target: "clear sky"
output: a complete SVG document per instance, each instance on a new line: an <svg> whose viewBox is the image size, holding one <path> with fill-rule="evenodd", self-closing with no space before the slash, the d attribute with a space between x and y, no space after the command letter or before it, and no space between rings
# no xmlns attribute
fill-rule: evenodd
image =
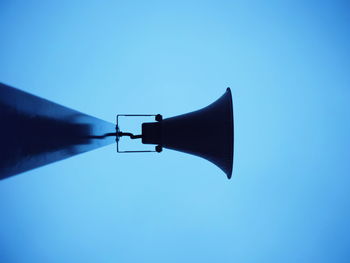
<svg viewBox="0 0 350 263"><path fill-rule="evenodd" d="M160 154L117 155L114 144L16 176L0 182L0 263L125 262L233 262L237 263L276 262L348 262L350 257L350 107L350 7L348 1L61 1L26 1L0 0L0 81L82 112L113 122L117 113L160 113L168 117L202 108L220 97L228 86L232 88L235 117L235 156L233 174L231 181L214 165L200 158L168 150Z"/></svg>

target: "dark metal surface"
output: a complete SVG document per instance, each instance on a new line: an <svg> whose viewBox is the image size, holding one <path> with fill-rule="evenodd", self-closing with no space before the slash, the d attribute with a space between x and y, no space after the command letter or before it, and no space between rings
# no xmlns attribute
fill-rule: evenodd
<svg viewBox="0 0 350 263"><path fill-rule="evenodd" d="M82 113L57 104L22 91L0 83L0 180L16 174L57 161L110 144L116 141L114 137L103 136L104 134L115 131L115 125L97 118Z"/></svg>
<svg viewBox="0 0 350 263"><path fill-rule="evenodd" d="M162 147L187 153L201 157L213 163L221 169L227 176L229 180L232 177L234 141L234 131L233 108L231 89L227 88L226 92L217 100L208 106L196 111L165 119L158 122L146 123L142 123L142 143L147 144L157 144Z"/></svg>

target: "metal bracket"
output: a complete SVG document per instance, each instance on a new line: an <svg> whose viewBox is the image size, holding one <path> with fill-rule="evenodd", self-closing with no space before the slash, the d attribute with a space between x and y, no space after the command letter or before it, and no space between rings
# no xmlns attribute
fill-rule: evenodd
<svg viewBox="0 0 350 263"><path fill-rule="evenodd" d="M162 115L158 114L118 114L116 117L116 131L117 135L120 131L119 128L119 118L120 116L129 117L151 116L155 116L155 120L159 122L160 121L162 121ZM117 152L120 153L139 153L156 152L160 153L162 150L162 146L160 145L155 146L155 150L144 150L132 151L126 150L128 151L120 150L119 149L119 140L121 136L116 136Z"/></svg>

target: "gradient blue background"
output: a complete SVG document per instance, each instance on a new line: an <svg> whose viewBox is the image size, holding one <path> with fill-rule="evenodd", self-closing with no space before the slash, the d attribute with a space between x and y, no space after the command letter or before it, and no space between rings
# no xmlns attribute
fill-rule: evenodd
<svg viewBox="0 0 350 263"><path fill-rule="evenodd" d="M203 159L168 150L160 154L118 155L112 145L28 172L0 182L0 263L31 262L243 262L349 262L350 258L350 162L349 157L350 135L350 8L347 1L38 1L0 0L0 80L5 83L80 111L113 122L116 113L161 113L167 117L203 108L223 94L227 86L232 87L235 115L235 154L233 178L229 181L218 168Z"/></svg>

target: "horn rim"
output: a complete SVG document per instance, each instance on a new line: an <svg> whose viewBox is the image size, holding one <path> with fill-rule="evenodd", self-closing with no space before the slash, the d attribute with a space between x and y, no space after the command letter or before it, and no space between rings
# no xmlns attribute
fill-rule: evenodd
<svg viewBox="0 0 350 263"><path fill-rule="evenodd" d="M229 113L230 125L229 129L230 129L231 136L230 149L230 162L229 169L226 173L228 179L231 179L233 171L234 150L234 119L233 104L232 93L230 88L229 87L225 90L228 94L230 112Z"/></svg>

